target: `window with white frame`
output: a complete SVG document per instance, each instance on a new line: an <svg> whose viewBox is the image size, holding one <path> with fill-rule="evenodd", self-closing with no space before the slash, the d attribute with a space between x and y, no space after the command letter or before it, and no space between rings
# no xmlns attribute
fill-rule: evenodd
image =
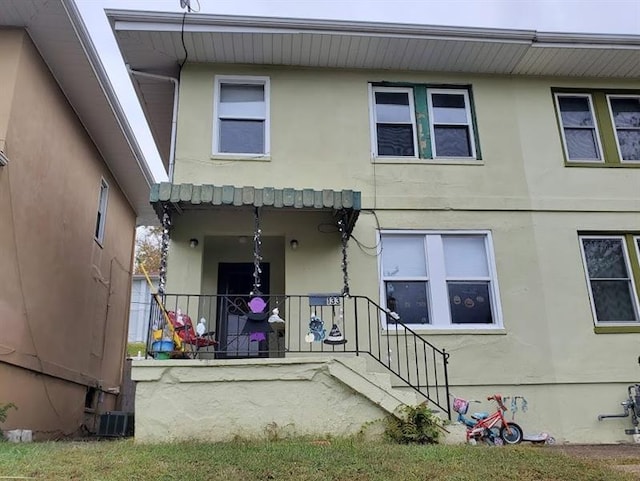
<svg viewBox="0 0 640 481"><path fill-rule="evenodd" d="M596 324L603 325L638 323L640 319L640 312L638 300L638 291L634 279L634 270L640 270L637 263L631 262L632 256L636 256L636 261L640 256L640 237L629 235L581 235L580 240L592 310Z"/></svg>
<svg viewBox="0 0 640 481"><path fill-rule="evenodd" d="M554 93L564 152L567 164L582 163L595 166L616 164L623 165L637 164L640 159L640 93L633 91L626 93L622 91L592 90L585 91L561 90Z"/></svg>
<svg viewBox="0 0 640 481"><path fill-rule="evenodd" d="M104 179L101 179L96 220L94 237L101 245L104 240L107 207L108 195L108 191L109 187L107 183Z"/></svg>
<svg viewBox="0 0 640 481"><path fill-rule="evenodd" d="M426 85L418 84L411 86L395 86L370 84L372 148L374 157L379 158L461 159L466 160L478 158L476 133L474 133L472 108L469 88L430 88Z"/></svg>
<svg viewBox="0 0 640 481"><path fill-rule="evenodd" d="M412 89L396 87L373 87L374 105L373 111L375 128L376 150L378 156L405 157L417 157L415 114Z"/></svg>
<svg viewBox="0 0 640 481"><path fill-rule="evenodd" d="M215 101L213 147L214 154L257 155L267 155L269 151L269 79L265 77L239 77L217 76L215 82L215 90L214 95Z"/></svg>
<svg viewBox="0 0 640 481"><path fill-rule="evenodd" d="M428 328L481 328L500 326L501 320L499 296L489 232L432 232L386 231L381 234L381 296L386 307L392 314L388 316L387 323L392 324L397 316L405 324L422 326Z"/></svg>
<svg viewBox="0 0 640 481"><path fill-rule="evenodd" d="M591 95L585 94L556 94L557 101L562 128L563 140L568 159L572 161L598 161L602 159L599 137L596 124Z"/></svg>
<svg viewBox="0 0 640 481"><path fill-rule="evenodd" d="M630 96L622 95L609 95L608 100L612 118L613 127L615 131L615 139L617 144L619 157L623 161L640 161L640 95L634 95Z"/></svg>
<svg viewBox="0 0 640 481"><path fill-rule="evenodd" d="M468 92L464 90L442 89L427 89L430 116L432 120L430 124L433 156L436 158L440 157L455 158L475 158L475 148L473 136L472 120L469 103Z"/></svg>

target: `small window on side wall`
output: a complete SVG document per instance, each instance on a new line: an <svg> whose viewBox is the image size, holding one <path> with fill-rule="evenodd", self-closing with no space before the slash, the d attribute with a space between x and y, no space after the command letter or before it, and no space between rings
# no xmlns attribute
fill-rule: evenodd
<svg viewBox="0 0 640 481"><path fill-rule="evenodd" d="M417 157L415 112L413 100L413 92L411 88L389 87L373 87L374 105L373 111L375 128L375 154L382 157L386 156L395 157Z"/></svg>
<svg viewBox="0 0 640 481"><path fill-rule="evenodd" d="M108 195L108 191L109 187L106 181L103 178L101 181L99 194L97 214L96 218L95 231L94 235L96 240L101 244L103 243L104 239L107 207Z"/></svg>
<svg viewBox="0 0 640 481"><path fill-rule="evenodd" d="M213 154L223 154L254 156L268 155L269 151L269 79L265 77L237 77L217 76L215 82L215 100L213 150Z"/></svg>

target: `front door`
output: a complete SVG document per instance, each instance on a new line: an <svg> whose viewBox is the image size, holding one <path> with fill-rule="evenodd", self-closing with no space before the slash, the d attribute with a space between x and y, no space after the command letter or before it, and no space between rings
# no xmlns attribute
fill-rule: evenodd
<svg viewBox="0 0 640 481"><path fill-rule="evenodd" d="M268 343L259 336L253 336L245 329L247 309L247 303L250 299L249 295L253 286L254 263L219 263L218 274L218 299L216 329L219 342L219 358L229 358L268 357ZM266 297L269 293L269 263L262 263L260 276L261 282L261 291L267 301Z"/></svg>

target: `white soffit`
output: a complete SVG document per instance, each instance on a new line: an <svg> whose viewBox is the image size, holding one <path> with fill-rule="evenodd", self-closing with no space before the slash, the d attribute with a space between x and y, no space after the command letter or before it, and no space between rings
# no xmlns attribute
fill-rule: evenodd
<svg viewBox="0 0 640 481"><path fill-rule="evenodd" d="M184 17L184 34L182 34L183 14L108 10L107 14L126 62L136 69L176 74L178 65L185 57L184 42L190 62L256 64L334 68L352 68L477 73L516 75L586 76L608 78L640 78L640 35L618 35L551 33L521 30L443 27L420 25L261 17L238 17L191 13Z"/></svg>

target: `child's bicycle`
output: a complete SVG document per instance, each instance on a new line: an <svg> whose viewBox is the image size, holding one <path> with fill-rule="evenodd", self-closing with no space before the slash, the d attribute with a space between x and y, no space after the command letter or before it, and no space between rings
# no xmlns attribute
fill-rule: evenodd
<svg viewBox="0 0 640 481"><path fill-rule="evenodd" d="M458 414L457 420L466 426L466 436L467 442L476 443L481 440L493 445L512 444L519 444L523 439L523 432L519 425L508 421L504 416L504 412L508 410L504 405L501 394L495 394L487 398L487 400L496 402L498 406L495 412L491 414L485 412L472 414L471 418L465 417L469 407L469 401L459 398L454 398L453 404L453 408Z"/></svg>

